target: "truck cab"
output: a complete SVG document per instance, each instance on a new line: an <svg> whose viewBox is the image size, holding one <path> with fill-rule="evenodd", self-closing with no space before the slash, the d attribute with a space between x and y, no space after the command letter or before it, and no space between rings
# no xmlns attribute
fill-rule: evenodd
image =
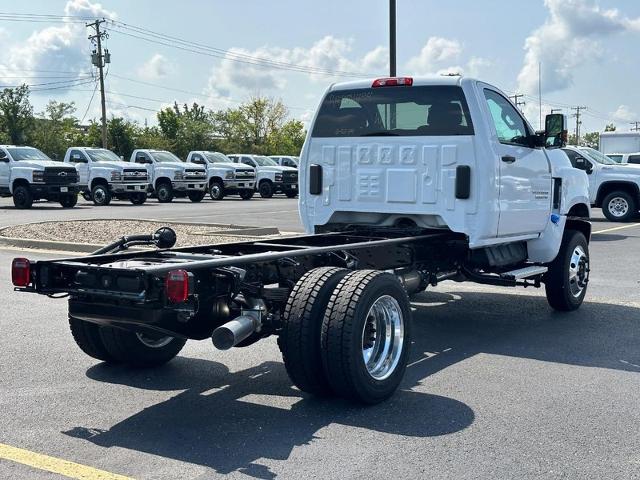
<svg viewBox="0 0 640 480"><path fill-rule="evenodd" d="M176 197L187 197L193 202L200 202L206 194L207 182L207 174L204 166L193 163L185 162L169 151L149 149L136 149L131 153L130 162L145 166L150 178L151 190L161 204L171 202Z"/></svg>
<svg viewBox="0 0 640 480"><path fill-rule="evenodd" d="M256 173L254 168L247 165L234 163L231 159L222 153L209 151L191 151L188 155L185 161L204 166L207 171L207 179L208 189L210 196L213 200L221 200L228 195L238 195L245 200L251 199L254 195L256 182Z"/></svg>
<svg viewBox="0 0 640 480"><path fill-rule="evenodd" d="M244 154L232 154L228 156L233 162L248 165L256 170L256 187L262 198L270 198L277 193L283 193L289 198L295 198L298 193L298 174L297 169L278 165L274 160L268 157L260 155Z"/></svg>
<svg viewBox="0 0 640 480"><path fill-rule="evenodd" d="M272 155L268 157L272 159L279 165L293 168L298 169L299 163L299 157L295 156L280 156Z"/></svg>
<svg viewBox="0 0 640 480"><path fill-rule="evenodd" d="M589 198L591 205L602 209L603 213L608 220L616 222L624 222L633 220L640 207L640 167L632 165L619 164L597 150L587 147L578 147L568 146L563 149L574 168L584 171L587 175L589 184Z"/></svg>
<svg viewBox="0 0 640 480"><path fill-rule="evenodd" d="M445 229L467 234L471 250L522 242L532 262L549 262L557 255L566 221L573 217L590 215L586 173L574 170L563 152L553 146L561 144L559 137L548 137L536 132L504 93L492 85L471 78L447 77L382 79L335 84L328 89L308 132L300 162L300 216L307 232L323 232L360 224L376 225L381 227L410 226ZM550 117L546 121L552 123L565 117Z"/></svg>
<svg viewBox="0 0 640 480"><path fill-rule="evenodd" d="M63 208L73 208L76 204L79 190L78 181L78 174L74 168L57 161L51 160L46 154L35 148L27 146L0 145L0 196L7 197L12 196L15 208L24 209L31 208L34 201L41 199L59 202Z"/></svg>
<svg viewBox="0 0 640 480"><path fill-rule="evenodd" d="M640 152L635 152L631 153L610 153L605 155L615 162L619 164L631 165L635 165L640 166Z"/></svg>
<svg viewBox="0 0 640 480"><path fill-rule="evenodd" d="M96 206L107 206L113 198L120 200L128 200L135 205L143 204L146 200L149 187L149 175L146 168L142 166L136 166L124 161L113 152L107 149L88 147L69 147L64 157L64 163L75 167L79 175L79 183L82 194L86 200L91 200Z"/></svg>

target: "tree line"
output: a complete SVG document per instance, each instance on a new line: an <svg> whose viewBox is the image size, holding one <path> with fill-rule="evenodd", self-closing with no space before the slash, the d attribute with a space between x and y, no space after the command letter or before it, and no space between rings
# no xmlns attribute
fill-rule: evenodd
<svg viewBox="0 0 640 480"><path fill-rule="evenodd" d="M299 155L306 133L302 121L289 118L288 108L280 100L256 95L235 108L212 110L196 103L179 105L176 101L173 106L162 109L157 114L157 125L148 126L120 117L111 117L107 122L108 148L127 159L135 148L148 148L168 150L184 159L190 150L211 150L229 153L250 153L268 155ZM0 144L29 145L40 149L52 158L61 160L69 146L102 146L100 124L92 119L88 125L81 125L74 102L67 103L50 100L43 112L35 113L29 97L30 93L27 84L13 88L5 88L0 93Z"/></svg>

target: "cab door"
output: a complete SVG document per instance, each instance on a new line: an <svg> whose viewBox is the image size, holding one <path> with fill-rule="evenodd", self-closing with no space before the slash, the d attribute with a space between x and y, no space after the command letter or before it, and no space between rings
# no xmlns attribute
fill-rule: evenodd
<svg viewBox="0 0 640 480"><path fill-rule="evenodd" d="M542 148L533 146L532 139L534 132L522 115L503 94L483 84L481 88L484 95L484 105L493 129L492 147L499 166L499 212L498 237L523 235L539 233L544 229L549 219L552 197L552 181L550 164Z"/></svg>
<svg viewBox="0 0 640 480"><path fill-rule="evenodd" d="M10 159L6 152L0 147L0 190L8 191L9 185L11 166Z"/></svg>
<svg viewBox="0 0 640 480"><path fill-rule="evenodd" d="M70 153L70 162L75 166L79 176L79 184L84 186L88 186L89 174L89 164L90 160L84 153L79 150L72 150Z"/></svg>

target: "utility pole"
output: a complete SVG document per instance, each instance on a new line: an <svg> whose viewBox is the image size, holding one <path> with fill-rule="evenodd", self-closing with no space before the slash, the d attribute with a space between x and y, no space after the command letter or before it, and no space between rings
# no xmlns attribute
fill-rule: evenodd
<svg viewBox="0 0 640 480"><path fill-rule="evenodd" d="M396 0L389 0L389 42L390 64L390 76L395 78L396 74Z"/></svg>
<svg viewBox="0 0 640 480"><path fill-rule="evenodd" d="M635 121L630 123L630 124L634 126L629 130L634 131L640 131L640 121Z"/></svg>
<svg viewBox="0 0 640 480"><path fill-rule="evenodd" d="M524 101L520 101L519 99L525 96L522 94L517 94L517 93L512 96L508 97L511 99L518 109L522 111L523 110L519 107L521 106L523 106L527 103Z"/></svg>
<svg viewBox="0 0 640 480"><path fill-rule="evenodd" d="M554 109L552 108L550 113L553 114L558 113L562 113L563 109L557 108L559 109Z"/></svg>
<svg viewBox="0 0 640 480"><path fill-rule="evenodd" d="M580 126L582 122L581 122L580 118L581 114L581 110L585 110L588 108L585 106L577 106L570 109L575 110L576 114L571 115L576 118L576 125L575 129L576 145L580 145Z"/></svg>
<svg viewBox="0 0 640 480"><path fill-rule="evenodd" d="M106 48L103 54L102 45L102 41L108 37L108 32L100 30L100 25L106 22L105 18L85 25L88 27L92 27L95 31L95 35L91 35L87 38L95 45L98 50L94 49L91 56L93 65L97 67L99 71L99 81L101 97L101 122L102 144L103 148L108 148L106 118L106 108L104 82L104 75L103 70L105 65L110 63L110 53Z"/></svg>

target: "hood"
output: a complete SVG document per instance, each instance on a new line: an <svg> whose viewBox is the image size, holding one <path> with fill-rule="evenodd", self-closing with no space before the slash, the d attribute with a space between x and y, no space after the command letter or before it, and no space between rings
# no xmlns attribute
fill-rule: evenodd
<svg viewBox="0 0 640 480"><path fill-rule="evenodd" d="M280 173L290 171L297 172L297 169L291 167L281 166L259 166L257 170L262 171L276 172Z"/></svg>
<svg viewBox="0 0 640 480"><path fill-rule="evenodd" d="M16 167L30 168L39 169L43 169L46 167L66 167L75 169L75 167L66 163L50 160L23 160L15 163Z"/></svg>
<svg viewBox="0 0 640 480"><path fill-rule="evenodd" d="M242 169L248 169L255 170L254 168L249 165L232 163L230 162L214 162L207 164L210 166L216 168L232 170L237 171L235 170Z"/></svg>
<svg viewBox="0 0 640 480"><path fill-rule="evenodd" d="M626 164L618 164L614 165L603 165L601 169L603 171L613 173L620 173L625 174L640 175L640 165Z"/></svg>
<svg viewBox="0 0 640 480"><path fill-rule="evenodd" d="M160 168L164 167L179 170L183 170L188 168L191 169L197 169L204 170L204 167L201 165L189 162L161 162L154 164L156 168Z"/></svg>
<svg viewBox="0 0 640 480"><path fill-rule="evenodd" d="M138 168L138 169L142 166L136 164L134 167L131 162L119 161L101 161L92 163L92 167L96 168L100 168L100 167L104 168L119 169L127 169L127 168L131 169Z"/></svg>

